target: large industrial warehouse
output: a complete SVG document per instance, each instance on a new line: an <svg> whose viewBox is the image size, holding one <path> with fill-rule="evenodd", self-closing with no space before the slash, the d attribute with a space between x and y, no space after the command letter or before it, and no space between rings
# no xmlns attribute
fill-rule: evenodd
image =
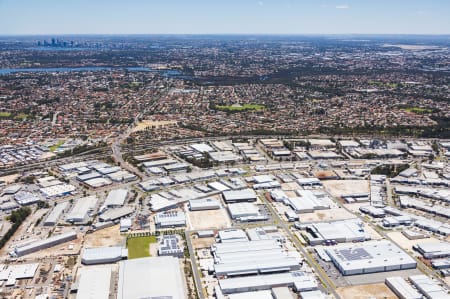
<svg viewBox="0 0 450 299"><path fill-rule="evenodd" d="M111 282L112 270L110 266L94 266L96 267L82 268L80 272L80 278L78 283L78 287L76 299L80 299L92 298L99 299L108 299L110 295L110 286Z"/></svg>
<svg viewBox="0 0 450 299"><path fill-rule="evenodd" d="M56 235L49 238L31 243L20 247L16 247L14 251L14 252L17 256L21 256L58 245L75 239L77 238L77 236L76 232L72 231L60 235Z"/></svg>
<svg viewBox="0 0 450 299"><path fill-rule="evenodd" d="M391 242L386 240L379 241L371 241L359 244L345 244L326 249L326 253L330 256L331 260L343 275L351 275L373 273L416 268L416 261L405 252Z"/></svg>
<svg viewBox="0 0 450 299"><path fill-rule="evenodd" d="M248 189L238 190L225 191L222 193L224 201L227 203L248 202L253 202L257 200L257 196L254 190L247 188Z"/></svg>
<svg viewBox="0 0 450 299"><path fill-rule="evenodd" d="M67 216L66 219L67 222L75 223L76 222L86 222L89 218L89 214L88 216L89 211L93 209L97 203L98 199L96 196L87 196L89 197L85 197L77 199L76 202L74 206Z"/></svg>
<svg viewBox="0 0 450 299"><path fill-rule="evenodd" d="M183 299L187 298L185 287L178 259L170 256L156 257L139 258L131 260L127 260L119 262L119 279L117 297L118 299L141 298L162 298Z"/></svg>
<svg viewBox="0 0 450 299"><path fill-rule="evenodd" d="M259 275L222 279L218 281L221 289L224 294L228 294L264 290L268 290L274 287L278 287L282 286L293 287L294 290L299 291L306 291L317 290L318 286L317 283L311 275L306 274L303 272L287 272L289 273L284 273L264 275Z"/></svg>
<svg viewBox="0 0 450 299"><path fill-rule="evenodd" d="M81 262L86 265L103 264L110 263L114 263L123 259L127 259L128 255L128 249L117 246L112 247L108 247L88 248L84 249L81 258Z"/></svg>
<svg viewBox="0 0 450 299"><path fill-rule="evenodd" d="M366 234L363 224L359 219L349 219L340 221L313 223L307 226L307 239L311 245L318 245L328 241L333 241L337 243L349 242L353 242L355 241L359 242L367 240L370 238L368 234Z"/></svg>

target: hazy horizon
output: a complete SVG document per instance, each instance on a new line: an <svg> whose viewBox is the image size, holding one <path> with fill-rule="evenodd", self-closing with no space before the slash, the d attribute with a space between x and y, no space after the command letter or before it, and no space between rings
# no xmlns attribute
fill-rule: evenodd
<svg viewBox="0 0 450 299"><path fill-rule="evenodd" d="M133 0L126 1L112 0L84 0L72 1L42 0L38 1L24 0L0 0L0 36L29 35L215 35L450 35L450 1L442 0L423 1L419 0L398 0L394 1L384 0L373 1L343 0L229 0L225 1L197 0L188 1L176 0L155 0L151 1Z"/></svg>

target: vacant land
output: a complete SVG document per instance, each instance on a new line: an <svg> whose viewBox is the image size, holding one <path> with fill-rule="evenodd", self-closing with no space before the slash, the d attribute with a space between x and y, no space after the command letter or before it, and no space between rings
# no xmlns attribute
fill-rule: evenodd
<svg viewBox="0 0 450 299"><path fill-rule="evenodd" d="M368 180L326 180L321 182L328 192L334 197L338 198L347 195L355 194L368 193L369 189Z"/></svg>
<svg viewBox="0 0 450 299"><path fill-rule="evenodd" d="M219 105L215 106L215 109L220 111L229 112L237 112L246 111L250 110L257 111L264 109L265 107L264 105L254 104L244 104L242 105L236 104L232 105Z"/></svg>
<svg viewBox="0 0 450 299"><path fill-rule="evenodd" d="M148 120L144 120L140 122L139 122L135 128L133 128L132 132L142 131L146 129L147 128L158 128L170 125L175 125L178 123L175 121L156 121Z"/></svg>
<svg viewBox="0 0 450 299"><path fill-rule="evenodd" d="M394 231L396 232L391 232L387 234L390 238L404 249L411 251L413 251L412 247L417 244L432 243L436 243L440 241L433 237L427 238L414 240L410 240L403 235L400 231Z"/></svg>
<svg viewBox="0 0 450 299"><path fill-rule="evenodd" d="M383 282L378 284L374 284L354 286L341 288L337 289L338 294L344 299L365 299L369 298L392 299L396 299L397 297Z"/></svg>
<svg viewBox="0 0 450 299"><path fill-rule="evenodd" d="M355 218L355 216L346 210L342 208L332 208L334 209L322 210L318 210L314 212L310 213L305 213L299 214L299 220L304 223L311 222L332 221Z"/></svg>
<svg viewBox="0 0 450 299"><path fill-rule="evenodd" d="M221 208L216 210L194 211L190 211L187 213L188 217L188 226L192 229L198 230L207 229L219 229L228 227L231 225L230 220L225 209Z"/></svg>
<svg viewBox="0 0 450 299"><path fill-rule="evenodd" d="M125 241L125 237L120 235L119 225L115 225L110 227L98 230L90 234L86 234L85 241L85 247L93 247L114 246L123 245Z"/></svg>
<svg viewBox="0 0 450 299"><path fill-rule="evenodd" d="M156 237L154 236L147 236L143 237L139 237L129 238L127 241L128 254L128 258L131 259L145 257L149 257L150 253L149 248L151 243L156 243L157 241Z"/></svg>

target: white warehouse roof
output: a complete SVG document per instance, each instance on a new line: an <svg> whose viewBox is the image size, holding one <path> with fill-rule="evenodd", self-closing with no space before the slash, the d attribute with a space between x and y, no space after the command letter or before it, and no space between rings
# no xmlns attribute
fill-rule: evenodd
<svg viewBox="0 0 450 299"><path fill-rule="evenodd" d="M181 272L180 265L178 259L170 256L165 256L161 257L155 257L141 258L123 261L119 262L119 277L117 299L141 298L162 298L183 299L187 297Z"/></svg>

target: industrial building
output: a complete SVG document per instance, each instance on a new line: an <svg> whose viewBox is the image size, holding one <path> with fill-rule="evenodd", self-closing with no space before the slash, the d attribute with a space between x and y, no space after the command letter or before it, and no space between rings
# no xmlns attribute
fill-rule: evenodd
<svg viewBox="0 0 450 299"><path fill-rule="evenodd" d="M132 259L119 262L119 278L117 295L117 299L142 298L160 298L183 299L187 298L185 287L178 259L170 256L152 257Z"/></svg>
<svg viewBox="0 0 450 299"><path fill-rule="evenodd" d="M124 189L116 189L110 191L105 201L104 205L107 207L120 207L124 205L126 199L128 194L128 190Z"/></svg>
<svg viewBox="0 0 450 299"><path fill-rule="evenodd" d="M312 276L300 271L294 272L263 275L257 275L242 277L237 277L222 279L219 280L219 286L224 294L230 294L244 292L248 292L264 290L268 290L274 287L279 287L283 286L287 287L291 287L296 291L310 291L319 289L317 283Z"/></svg>
<svg viewBox="0 0 450 299"><path fill-rule="evenodd" d="M379 241L371 241L359 244L344 244L325 249L326 253L330 256L331 260L343 275L351 275L373 273L416 268L416 261L405 252L390 241L384 240Z"/></svg>
<svg viewBox="0 0 450 299"><path fill-rule="evenodd" d="M235 242L248 241L248 238L246 234L243 230L239 229L228 229L226 230L222 230L218 232L218 241L219 239L221 243Z"/></svg>
<svg viewBox="0 0 450 299"><path fill-rule="evenodd" d="M89 197L85 197L77 199L76 200L75 205L66 217L66 221L69 222L73 223L77 222L82 223L87 222L89 218L89 212L91 212L96 205L98 200L99 199L95 196L87 196Z"/></svg>
<svg viewBox="0 0 450 299"><path fill-rule="evenodd" d="M254 190L247 188L246 189L225 191L222 194L223 198L226 203L251 202L255 202L257 200L257 196Z"/></svg>
<svg viewBox="0 0 450 299"><path fill-rule="evenodd" d="M288 205L297 213L308 213L316 211L314 210L330 209L331 202L327 195L323 192L317 193L319 192L313 192L309 190L297 190L296 193L300 196L298 197L288 198L284 201L286 205Z"/></svg>
<svg viewBox="0 0 450 299"><path fill-rule="evenodd" d="M109 209L103 213L99 216L99 220L103 222L106 221L114 221L130 215L136 210L129 206L124 206L124 207L113 209Z"/></svg>
<svg viewBox="0 0 450 299"><path fill-rule="evenodd" d="M97 266L93 267L89 267L81 268L76 299L86 299L90 298L94 299L108 299L110 295L110 287L112 274L112 270L110 266Z"/></svg>
<svg viewBox="0 0 450 299"><path fill-rule="evenodd" d="M385 280L385 284L401 299L421 299L423 298L421 294L417 291L408 283L401 277L387 277Z"/></svg>
<svg viewBox="0 0 450 299"><path fill-rule="evenodd" d="M128 249L118 246L113 247L107 247L89 248L85 248L81 256L81 262L86 265L105 264L110 263L114 263L123 259L127 259L128 255Z"/></svg>
<svg viewBox="0 0 450 299"><path fill-rule="evenodd" d="M162 235L159 241L158 256L171 256L181 258L184 256L184 248L180 246L179 247L180 239L179 241L179 236L175 235Z"/></svg>
<svg viewBox="0 0 450 299"><path fill-rule="evenodd" d="M438 282L425 275L415 275L408 278L414 286L423 294L425 298L430 299L445 299L450 297L449 290L444 287L440 286Z"/></svg>
<svg viewBox="0 0 450 299"><path fill-rule="evenodd" d="M0 281L4 281L4 286L15 286L16 280L25 279L32 279L34 276L39 266L39 263L33 263L29 264L5 265L4 264L0 265Z"/></svg>
<svg viewBox="0 0 450 299"><path fill-rule="evenodd" d="M69 205L69 202L62 202L58 204L51 210L51 211L46 218L43 223L44 226L53 226L57 224L59 219Z"/></svg>
<svg viewBox="0 0 450 299"><path fill-rule="evenodd" d="M311 245L316 245L325 244L329 242L335 243L356 242L361 242L370 239L370 236L366 233L364 229L364 225L362 221L358 219L349 219L347 220L343 220L331 222L322 222L309 224L305 225L306 229L306 236L308 240Z"/></svg>
<svg viewBox="0 0 450 299"><path fill-rule="evenodd" d="M228 204L228 210L231 218L236 220L243 219L251 217L256 217L261 216L260 213L259 209L257 205L253 203L243 202L240 203Z"/></svg>
<svg viewBox="0 0 450 299"><path fill-rule="evenodd" d="M221 207L219 200L212 198L203 198L201 199L193 199L189 200L189 209L192 211L211 210L216 209L220 209Z"/></svg>
<svg viewBox="0 0 450 299"><path fill-rule="evenodd" d="M419 252L421 254L427 259L432 259L450 257L450 244L449 242L441 241L443 242L431 243L427 243L417 244L412 247Z"/></svg>
<svg viewBox="0 0 450 299"><path fill-rule="evenodd" d="M161 212L156 214L155 219L155 226L158 228L167 228L185 226L186 224L186 218L185 213L184 213L180 211L168 211L166 212Z"/></svg>
<svg viewBox="0 0 450 299"><path fill-rule="evenodd" d="M23 246L17 247L14 250L14 255L21 256L35 252L48 248L64 243L69 241L76 240L77 236L76 232L70 230L70 232L58 235L55 235L46 239L34 242Z"/></svg>

